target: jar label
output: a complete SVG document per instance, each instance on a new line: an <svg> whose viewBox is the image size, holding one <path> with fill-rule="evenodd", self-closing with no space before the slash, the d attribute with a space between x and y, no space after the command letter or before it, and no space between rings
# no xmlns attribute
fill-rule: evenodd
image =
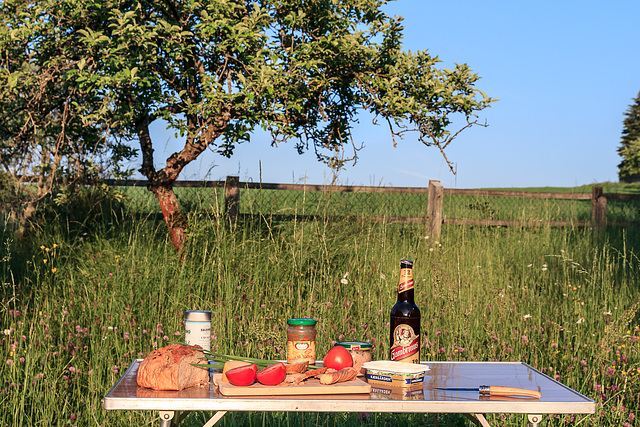
<svg viewBox="0 0 640 427"><path fill-rule="evenodd" d="M311 364L315 363L316 350L315 345L315 341L287 341L287 363L301 363L307 361Z"/></svg>
<svg viewBox="0 0 640 427"><path fill-rule="evenodd" d="M394 341L390 353L390 360L411 363L419 363L419 350L420 344L419 335L416 334L411 326L406 324L399 324L394 330L393 335Z"/></svg>
<svg viewBox="0 0 640 427"><path fill-rule="evenodd" d="M188 345L199 345L205 350L209 351L211 342L211 327L210 322L199 322L185 321L185 343Z"/></svg>

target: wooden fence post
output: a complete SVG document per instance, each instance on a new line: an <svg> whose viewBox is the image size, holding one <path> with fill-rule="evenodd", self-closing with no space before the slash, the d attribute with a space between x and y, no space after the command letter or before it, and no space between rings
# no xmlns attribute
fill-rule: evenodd
<svg viewBox="0 0 640 427"><path fill-rule="evenodd" d="M595 185L592 189L592 227L603 231L606 227L606 216L607 200L603 192L603 188Z"/></svg>
<svg viewBox="0 0 640 427"><path fill-rule="evenodd" d="M444 193L442 184L436 180L429 180L427 211L427 222L428 232L432 242L439 240L441 232L442 221L443 215L442 216L443 206L443 193Z"/></svg>
<svg viewBox="0 0 640 427"><path fill-rule="evenodd" d="M239 176L227 176L225 183L225 211L227 218L231 224L235 224L237 222L239 214L240 195L239 190Z"/></svg>

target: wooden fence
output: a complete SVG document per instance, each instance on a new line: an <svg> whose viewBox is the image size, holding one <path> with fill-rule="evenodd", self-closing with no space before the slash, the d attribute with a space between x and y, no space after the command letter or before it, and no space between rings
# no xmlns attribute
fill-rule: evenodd
<svg viewBox="0 0 640 427"><path fill-rule="evenodd" d="M229 176L223 181L176 181L173 187L225 188L225 213L232 222L236 222L240 214L240 189L255 190L314 191L326 192L361 193L427 194L428 199L422 216L381 217L365 217L371 220L383 220L389 222L422 223L426 224L430 235L436 239L440 236L442 225L516 226L534 226L541 225L558 227L569 226L589 226L602 230L608 225L630 225L632 222L607 222L607 200L640 200L640 195L604 193L602 187L593 187L591 193L563 193L462 189L444 188L439 181L431 180L428 187L383 187L295 184L285 184L240 182L238 176ZM444 196L464 196L502 198L518 198L564 200L591 200L591 218L587 220L523 220L484 218L453 218L446 215L443 208ZM148 181L134 180L124 181L108 180L108 185L146 186Z"/></svg>

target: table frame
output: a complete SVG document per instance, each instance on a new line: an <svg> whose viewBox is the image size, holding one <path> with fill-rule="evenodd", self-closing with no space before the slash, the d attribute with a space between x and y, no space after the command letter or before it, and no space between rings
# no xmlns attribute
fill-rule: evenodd
<svg viewBox="0 0 640 427"><path fill-rule="evenodd" d="M228 411L315 412L369 412L410 413L461 413L479 426L490 427L483 414L492 413L527 414L530 426L537 427L544 414L594 414L596 407L595 402L588 398L521 362L422 362L431 368L426 375L422 398L411 400L381 397L375 393L359 395L244 397L229 398L219 395L216 386L186 389L179 392L159 392L138 387L135 379L140 359L136 359L102 401L105 410L144 410L159 411L161 427L176 425L190 411L217 411L204 427L213 427ZM541 390L542 399L480 397L477 393L442 391L434 387L477 387L482 384L507 386Z"/></svg>

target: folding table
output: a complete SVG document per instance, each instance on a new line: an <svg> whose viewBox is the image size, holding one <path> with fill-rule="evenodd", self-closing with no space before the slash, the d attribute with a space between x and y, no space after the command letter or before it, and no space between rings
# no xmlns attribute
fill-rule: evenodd
<svg viewBox="0 0 640 427"><path fill-rule="evenodd" d="M108 410L143 410L160 411L160 427L168 427L177 424L185 414L191 411L217 411L204 427L212 427L229 411L349 412L426 413L462 413L477 425L489 427L484 413L527 414L530 426L538 427L543 414L594 414L596 409L595 402L524 363L518 362L422 362L431 368L426 373L422 388L401 392L397 389L373 387L371 393L346 395L227 397L220 394L214 384L177 391L155 391L137 386L136 375L141 359L136 359L103 399L103 409ZM541 399L510 397L484 396L475 391L441 390L456 388L476 388L482 385L513 387L541 391Z"/></svg>

